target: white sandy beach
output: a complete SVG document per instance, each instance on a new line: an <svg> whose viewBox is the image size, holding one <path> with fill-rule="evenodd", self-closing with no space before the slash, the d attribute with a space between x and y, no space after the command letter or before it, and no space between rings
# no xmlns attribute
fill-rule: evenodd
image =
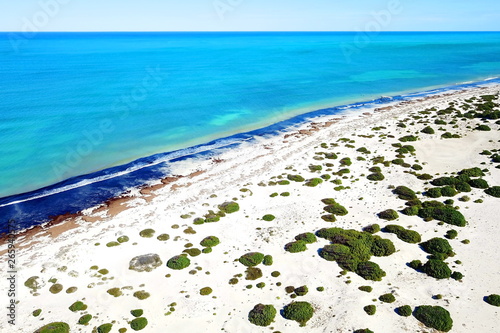
<svg viewBox="0 0 500 333"><path fill-rule="evenodd" d="M430 124L437 132L432 135L420 133L425 124L407 118L429 108L446 108L450 101L463 101L473 96L498 94L500 86L488 86L398 104L390 103L382 110L366 109L318 119L282 135L259 140L224 152L212 163L189 160L178 164L174 174L185 176L165 185L134 191L129 195L132 199L113 203L111 208L98 207L84 211L85 215L17 239L17 321L14 329L4 320L0 321L0 332L33 332L48 323L61 321L69 324L72 332L90 332L103 323L113 323L112 333L124 327L130 333L131 310L142 309L149 323L142 332L223 332L234 333L257 332L350 332L367 327L375 332L433 332L414 317L401 317L394 310L400 306L438 305L448 310L453 320L452 332L495 332L500 321L500 309L483 302L483 296L500 293L500 267L496 256L500 251L498 220L500 213L500 199L487 195L480 188L451 198L469 223L462 228L401 214L397 220L388 223L375 215L386 209L402 210L406 205L387 187L403 185L421 193L432 186L405 171L412 170L395 164L382 168L385 179L378 182L367 180L372 157L383 156L389 161L396 158L394 144L403 136L411 134L419 136L419 141L403 143L415 146L416 154L405 156L405 162L424 166L420 173L441 176L472 167L488 168L485 179L491 186L500 186L500 172L481 151L500 148L499 124L489 120L490 131L472 130L481 120L456 121L458 126ZM450 229L458 230L458 237L449 241L457 255L446 260L452 270L464 273L461 282L450 279L438 280L405 265L416 258L425 263L427 254L416 244L404 243L393 234L378 232L379 236L392 240L398 252L386 257L371 257L388 274L379 282L367 281L353 272L341 276L339 264L321 259L317 251L329 242L321 237L304 252L290 253L283 248L299 234L334 227L359 230L374 223L399 225L419 232L423 241L444 235ZM308 285L309 293L294 300L310 302L315 309L314 316L301 328L297 322L284 319L279 311L292 300L284 287ZM292 180L289 185L267 185L281 175L298 174L308 179L337 171L342 168L338 161L345 157L351 157L350 173L329 179L340 178L347 189L336 191L336 185L327 180L313 188ZM187 242L200 249L199 242L207 236L216 236L221 240L211 253L190 257L191 266L179 271L166 267L167 260L185 250ZM248 252L259 252L274 257L272 266L259 265L264 277L254 281L245 280L245 267L236 259ZM269 327L258 327L248 322L248 313L257 303L272 304L278 311L275 320ZM194 225L192 221L228 201L237 201L241 210L221 218L219 222ZM151 253L158 254L164 264L149 272L136 272L128 269L132 257ZM333 198L350 212L333 223L322 220L324 198ZM23 283L32 276L38 276L42 287L33 293ZM89 306L85 311L73 312L67 308L78 300ZM397 300L390 304L375 300L384 293L393 293ZM463 136L456 139L442 139L439 127ZM129 241L113 247L105 246L121 236L129 236ZM362 309L369 304L377 305L377 313L370 317ZM156 230L152 238L141 237L138 232L148 228ZM93 316L88 325L77 324L80 317L87 313ZM53 283L62 284L63 290L55 295L48 290ZM141 289L151 294L142 301L132 295ZM325 159L317 152L335 152L339 159ZM112 288L120 288L123 294L116 298L106 292ZM2 267L6 267L5 244L0 247ZM200 295L200 288L211 287L214 292L207 296ZM358 290L359 286L373 286L371 294ZM322 165L322 171L310 172L309 165ZM169 241L159 241L156 237L161 234L169 234ZM277 218L269 222L261 219L270 213ZM99 274L92 266L110 271L104 275ZM463 202L457 199L465 194L471 201ZM238 284L228 284L239 273ZM79 288L73 293L65 292L70 286ZM42 310L38 317L31 315L36 308ZM364 146L371 154L355 151ZM271 277L272 271L280 271L280 277ZM408 126L404 129L396 125L402 121ZM345 144L340 137L356 141ZM262 289L255 286L260 282L266 283ZM269 196L289 192L289 196ZM190 226L196 233L184 232ZM419 199L433 200L418 194ZM440 293L443 299L432 299Z"/></svg>

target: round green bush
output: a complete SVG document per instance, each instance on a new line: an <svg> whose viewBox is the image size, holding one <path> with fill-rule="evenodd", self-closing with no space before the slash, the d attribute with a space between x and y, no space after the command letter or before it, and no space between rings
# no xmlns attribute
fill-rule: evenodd
<svg viewBox="0 0 500 333"><path fill-rule="evenodd" d="M133 319L130 323L130 327L135 331L138 331L143 329L148 325L148 321L147 319L143 317Z"/></svg>
<svg viewBox="0 0 500 333"><path fill-rule="evenodd" d="M200 243L201 246L206 247L213 247L219 244L220 244L220 240L215 236L207 236L209 237L205 237Z"/></svg>
<svg viewBox="0 0 500 333"><path fill-rule="evenodd" d="M147 292L143 290L139 291L134 292L133 296L140 300L144 300L150 297L150 294Z"/></svg>
<svg viewBox="0 0 500 333"><path fill-rule="evenodd" d="M305 186L311 187L315 187L320 184L323 183L323 179L319 178L313 178L309 180L305 183Z"/></svg>
<svg viewBox="0 0 500 333"><path fill-rule="evenodd" d="M110 323L105 323L107 324L103 324L98 327L97 328L97 333L109 333L111 330L113 325Z"/></svg>
<svg viewBox="0 0 500 333"><path fill-rule="evenodd" d="M144 311L141 309L134 309L136 310L131 310L130 312L132 316L136 317L140 317L142 316Z"/></svg>
<svg viewBox="0 0 500 333"><path fill-rule="evenodd" d="M442 189L438 187L436 188L432 188L426 191L425 194L427 197L434 198L438 198L442 196L441 190Z"/></svg>
<svg viewBox="0 0 500 333"><path fill-rule="evenodd" d="M455 255L454 254L453 249L447 240L442 238L436 237L420 244L421 248L426 252L435 255L439 254L443 254L447 257Z"/></svg>
<svg viewBox="0 0 500 333"><path fill-rule="evenodd" d="M444 261L435 259L429 259L422 267L422 271L428 275L437 279L441 279L450 278L452 273L450 269L446 263Z"/></svg>
<svg viewBox="0 0 500 333"><path fill-rule="evenodd" d="M306 243L304 241L300 240L301 241L296 241L288 243L285 246L285 250L291 253L296 253L306 251L307 249Z"/></svg>
<svg viewBox="0 0 500 333"><path fill-rule="evenodd" d="M421 130L422 133L429 134L435 134L435 131L432 127L428 126Z"/></svg>
<svg viewBox="0 0 500 333"><path fill-rule="evenodd" d="M416 193L412 190L407 187L403 186L397 186L393 191L393 193L398 195L399 199L406 200L412 200L416 199Z"/></svg>
<svg viewBox="0 0 500 333"><path fill-rule="evenodd" d="M257 252L250 252L243 255L239 258L239 262L244 265L248 267L251 267L259 265L264 259L264 254Z"/></svg>
<svg viewBox="0 0 500 333"><path fill-rule="evenodd" d="M421 236L418 232L411 230L406 229L398 225L386 225L382 230L382 231L396 234L398 238L405 242L415 244L415 243L419 243L421 240Z"/></svg>
<svg viewBox="0 0 500 333"><path fill-rule="evenodd" d="M307 244L311 244L316 242L317 240L316 236L312 233L308 232L307 233L303 233L296 236L295 235L295 240L304 242Z"/></svg>
<svg viewBox="0 0 500 333"><path fill-rule="evenodd" d="M482 125L478 125L475 129L475 130L480 131L491 131L491 128L489 126L481 124Z"/></svg>
<svg viewBox="0 0 500 333"><path fill-rule="evenodd" d="M383 277L387 276L386 275L385 271L384 271L380 268L378 264L369 261L365 261L358 264L355 271L356 273L366 280L381 281Z"/></svg>
<svg viewBox="0 0 500 333"><path fill-rule="evenodd" d="M79 311L83 311L87 309L87 305L80 301L76 301L78 302L73 303L69 308L70 311L75 312Z"/></svg>
<svg viewBox="0 0 500 333"><path fill-rule="evenodd" d="M376 312L376 306L374 305L368 305L363 308L365 312L369 315L374 315Z"/></svg>
<svg viewBox="0 0 500 333"><path fill-rule="evenodd" d="M418 215L419 210L419 206L408 206L410 207L406 207L400 212L403 214L409 216L414 216Z"/></svg>
<svg viewBox="0 0 500 333"><path fill-rule="evenodd" d="M122 236L118 237L117 241L120 243L128 242L129 241L129 237L127 236Z"/></svg>
<svg viewBox="0 0 500 333"><path fill-rule="evenodd" d="M245 280L256 280L262 277L263 275L262 271L260 268L254 267L248 267L245 272L246 274Z"/></svg>
<svg viewBox="0 0 500 333"><path fill-rule="evenodd" d="M392 241L388 239L384 239L377 236L373 238L373 242L371 247L370 250L373 255L378 257L387 256L388 256L396 252L395 246L394 245Z"/></svg>
<svg viewBox="0 0 500 333"><path fill-rule="evenodd" d="M49 289L50 292L54 294L56 294L63 290L63 286L60 284L56 283L52 285Z"/></svg>
<svg viewBox="0 0 500 333"><path fill-rule="evenodd" d="M158 236L157 235L157 239L161 241L166 241L170 239L170 236L167 234L162 234Z"/></svg>
<svg viewBox="0 0 500 333"><path fill-rule="evenodd" d="M463 277L464 277L462 273L457 271L455 271L451 274L451 278L458 281L463 279Z"/></svg>
<svg viewBox="0 0 500 333"><path fill-rule="evenodd" d="M266 214L268 215L265 215L261 218L265 221L268 221L269 222L274 220L275 218L275 216L270 214Z"/></svg>
<svg viewBox="0 0 500 333"><path fill-rule="evenodd" d="M396 310L397 313L401 316L407 317L411 316L412 312L412 308L408 305L403 305L405 306L398 307Z"/></svg>
<svg viewBox="0 0 500 333"><path fill-rule="evenodd" d="M415 318L421 322L426 326L441 331L446 332L450 331L453 325L453 321L451 317L449 312L445 309L439 306L435 306L423 305L415 308L414 314Z"/></svg>
<svg viewBox="0 0 500 333"><path fill-rule="evenodd" d="M462 182L455 185L456 190L460 192L471 192L472 190L471 186L467 183L466 182Z"/></svg>
<svg viewBox="0 0 500 333"><path fill-rule="evenodd" d="M486 302L491 305L496 306L500 306L500 295L496 294L492 294L490 295L485 297L485 302Z"/></svg>
<svg viewBox="0 0 500 333"><path fill-rule="evenodd" d="M376 224L373 224L363 228L363 231L366 232L371 233L369 234L374 234L380 231L381 230L380 225Z"/></svg>
<svg viewBox="0 0 500 333"><path fill-rule="evenodd" d="M70 327L67 323L61 322L54 322L46 325L36 330L34 333L69 333L70 331Z"/></svg>
<svg viewBox="0 0 500 333"><path fill-rule="evenodd" d="M348 214L348 213L347 209L343 206L337 203L334 204L330 205L329 205L325 207L324 208L325 211L331 214L335 215L344 216Z"/></svg>
<svg viewBox="0 0 500 333"><path fill-rule="evenodd" d="M373 173L367 176L367 178L368 180L373 181L381 181L385 179L385 176L381 173Z"/></svg>
<svg viewBox="0 0 500 333"><path fill-rule="evenodd" d="M498 198L500 198L500 186L493 186L485 190L485 193L491 196Z"/></svg>
<svg viewBox="0 0 500 333"><path fill-rule="evenodd" d="M373 289L371 286L362 286L358 287L359 290L370 293Z"/></svg>
<svg viewBox="0 0 500 333"><path fill-rule="evenodd" d="M272 277L278 277L282 274L278 271L273 271L271 274Z"/></svg>
<svg viewBox="0 0 500 333"><path fill-rule="evenodd" d="M367 328L365 329L359 329L354 331L354 333L374 333L373 331Z"/></svg>
<svg viewBox="0 0 500 333"><path fill-rule="evenodd" d="M238 203L234 202L226 202L220 205L219 204L219 209L223 212L228 214L233 213L239 211L240 208Z"/></svg>
<svg viewBox="0 0 500 333"><path fill-rule="evenodd" d="M458 236L458 232L456 230L452 229L453 230L448 230L446 233L445 237L449 239L454 239Z"/></svg>
<svg viewBox="0 0 500 333"><path fill-rule="evenodd" d="M475 167L473 168L461 170L458 174L461 175L465 175L469 177L481 177L485 175L483 171L479 168L477 167Z"/></svg>
<svg viewBox="0 0 500 333"><path fill-rule="evenodd" d="M300 182L304 182L305 180L302 176L298 175L287 175L287 179L291 181Z"/></svg>
<svg viewBox="0 0 500 333"><path fill-rule="evenodd" d="M88 314L81 316L78 321L78 324L83 325L87 324L92 318L92 315Z"/></svg>
<svg viewBox="0 0 500 333"><path fill-rule="evenodd" d="M257 326L261 326L265 327L270 325L274 321L277 311L273 305L256 304L248 315L248 320L253 324Z"/></svg>
<svg viewBox="0 0 500 333"><path fill-rule="evenodd" d="M379 300L385 303L392 303L396 301L396 300L395 296L391 293L387 293L380 296L379 295Z"/></svg>
<svg viewBox="0 0 500 333"><path fill-rule="evenodd" d="M397 219L399 216L397 212L395 210L391 209L387 209L387 210L381 212L377 214L380 219L388 220L389 221Z"/></svg>
<svg viewBox="0 0 500 333"><path fill-rule="evenodd" d="M283 307L283 316L285 319L297 321L301 326L306 326L307 321L311 319L314 313L314 309L310 303L306 302L293 302Z"/></svg>
<svg viewBox="0 0 500 333"><path fill-rule="evenodd" d="M168 267L175 270L181 270L189 266L190 264L190 259L185 256L179 255L177 256L175 256L168 260L167 265L166 263L167 267Z"/></svg>
<svg viewBox="0 0 500 333"><path fill-rule="evenodd" d="M204 296L209 295L213 292L212 288L208 287L205 287L200 290L200 295Z"/></svg>
<svg viewBox="0 0 500 333"><path fill-rule="evenodd" d="M295 288L294 291L297 296L305 296L308 292L308 287L306 286L300 286L302 287Z"/></svg>
<svg viewBox="0 0 500 333"><path fill-rule="evenodd" d="M270 255L266 255L265 257L264 255L263 264L266 266L271 266L273 263L273 257Z"/></svg>
<svg viewBox="0 0 500 333"><path fill-rule="evenodd" d="M42 310L43 309L37 309L33 311L32 314L34 317L37 317L41 314Z"/></svg>
<svg viewBox="0 0 500 333"><path fill-rule="evenodd" d="M140 236L146 238L150 238L154 236L155 230L151 229L145 229L139 232Z"/></svg>
<svg viewBox="0 0 500 333"><path fill-rule="evenodd" d="M464 227L467 223L464 216L458 211L453 208L442 206L444 207L431 207L423 208L419 209L418 216L424 219L435 219L453 225Z"/></svg>
<svg viewBox="0 0 500 333"><path fill-rule="evenodd" d="M441 188L441 193L442 195L448 197L452 197L459 193L456 191L454 187L450 186L445 186Z"/></svg>

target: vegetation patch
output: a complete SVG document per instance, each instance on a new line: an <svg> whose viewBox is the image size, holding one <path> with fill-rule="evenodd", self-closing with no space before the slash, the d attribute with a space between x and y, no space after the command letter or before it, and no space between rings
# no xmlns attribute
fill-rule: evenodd
<svg viewBox="0 0 500 333"><path fill-rule="evenodd" d="M454 256L454 253L452 247L446 239L436 237L420 244L421 248L426 252L433 255L438 257L443 260L451 256Z"/></svg>
<svg viewBox="0 0 500 333"><path fill-rule="evenodd" d="M397 194L399 199L406 200L412 200L416 199L416 194L414 191L407 187L403 186L397 186L393 191L394 194Z"/></svg>
<svg viewBox="0 0 500 333"><path fill-rule="evenodd" d="M266 255L265 257L264 255L263 264L266 266L271 266L273 263L273 257L270 255Z"/></svg>
<svg viewBox="0 0 500 333"><path fill-rule="evenodd" d="M302 176L298 175L287 175L287 179L291 181L298 182L304 182L305 180Z"/></svg>
<svg viewBox="0 0 500 333"><path fill-rule="evenodd" d="M256 304L248 315L248 319L253 325L265 327L270 325L274 321L277 311L273 305Z"/></svg>
<svg viewBox="0 0 500 333"><path fill-rule="evenodd" d="M131 315L137 318L137 317L141 317L142 316L144 311L141 309L130 310Z"/></svg>
<svg viewBox="0 0 500 333"><path fill-rule="evenodd" d="M257 252L250 252L243 255L239 258L239 262L244 265L248 267L251 267L259 265L264 259L264 254Z"/></svg>
<svg viewBox="0 0 500 333"><path fill-rule="evenodd" d="M69 333L70 331L70 327L67 323L63 322L52 322L36 330L35 333Z"/></svg>
<svg viewBox="0 0 500 333"><path fill-rule="evenodd" d="M418 216L424 219L434 219L453 225L457 226L464 227L467 223L464 216L458 211L451 207L448 207L444 205L440 207L428 207L419 209Z"/></svg>
<svg viewBox="0 0 500 333"><path fill-rule="evenodd" d="M400 217L399 216L397 212L395 210L391 209L387 209L387 210L381 212L376 215L381 219L387 220L390 221L395 220Z"/></svg>
<svg viewBox="0 0 500 333"><path fill-rule="evenodd" d="M141 290L142 291L138 291L134 292L133 296L140 300L144 300L150 297L150 294L148 292Z"/></svg>
<svg viewBox="0 0 500 333"><path fill-rule="evenodd" d="M411 316L412 312L412 308L408 305L406 305L396 308L396 310L397 314L404 317L408 317Z"/></svg>
<svg viewBox="0 0 500 333"><path fill-rule="evenodd" d="M429 259L421 268L422 271L428 275L437 279L443 279L450 278L452 273L451 270L445 262L441 260L435 259Z"/></svg>
<svg viewBox="0 0 500 333"><path fill-rule="evenodd" d="M441 331L446 332L450 331L453 325L453 321L451 317L449 312L445 309L439 306L432 306L424 305L416 307L413 314L418 321L422 322L426 326Z"/></svg>
<svg viewBox="0 0 500 333"><path fill-rule="evenodd" d="M500 306L500 295L496 294L492 294L490 295L485 297L485 302L486 302L491 305L496 306Z"/></svg>
<svg viewBox="0 0 500 333"><path fill-rule="evenodd" d="M491 196L498 198L500 198L500 186L493 186L485 190L485 193Z"/></svg>
<svg viewBox="0 0 500 333"><path fill-rule="evenodd" d="M76 301L78 302L73 303L69 308L70 311L75 312L79 311L83 311L87 309L87 305L80 301Z"/></svg>
<svg viewBox="0 0 500 333"><path fill-rule="evenodd" d="M299 323L301 327L305 326L308 320L312 318L314 314L314 309L310 303L306 302L292 302L284 307L283 312L283 317L289 320L293 320Z"/></svg>
<svg viewBox="0 0 500 333"><path fill-rule="evenodd" d="M315 187L323 182L323 179L319 178L311 178L313 179L309 179L305 184L305 186L311 187Z"/></svg>
<svg viewBox="0 0 500 333"><path fill-rule="evenodd" d="M307 233L303 233L296 236L295 235L295 240L304 242L307 244L311 244L316 242L317 241L317 237L312 233L308 232Z"/></svg>
<svg viewBox="0 0 500 333"><path fill-rule="evenodd" d="M109 333L111 330L113 325L110 323L106 323L104 324L103 324L98 327L97 328L97 333Z"/></svg>
<svg viewBox="0 0 500 333"><path fill-rule="evenodd" d="M287 252L294 253L302 252L307 250L307 247L305 242L301 240L297 241L296 241L288 243L284 247Z"/></svg>
<svg viewBox="0 0 500 333"><path fill-rule="evenodd" d="M145 230L140 231L139 235L142 237L147 238L152 238L154 236L155 230L153 229L143 229Z"/></svg>
<svg viewBox="0 0 500 333"><path fill-rule="evenodd" d="M374 305L368 305L363 308L363 310L369 315L374 315L376 312L376 306Z"/></svg>
<svg viewBox="0 0 500 333"><path fill-rule="evenodd" d="M203 287L205 288L200 289L200 295L204 296L209 295L213 292L212 288L208 287Z"/></svg>
<svg viewBox="0 0 500 333"><path fill-rule="evenodd" d="M175 256L168 260L167 264L167 268L168 267L175 270L181 270L189 266L190 264L190 259L185 256L179 255L177 256Z"/></svg>
<svg viewBox="0 0 500 333"><path fill-rule="evenodd" d="M223 212L227 214L233 213L239 211L240 208L238 203L234 202L226 202L220 205L219 204L219 209Z"/></svg>
<svg viewBox="0 0 500 333"><path fill-rule="evenodd" d="M387 225L381 230L384 232L392 233L396 234L399 239L405 242L409 243L413 243L413 244L421 242L421 236L418 232L411 230L405 229L405 228L398 225Z"/></svg>
<svg viewBox="0 0 500 333"><path fill-rule="evenodd" d="M261 269L256 267L248 267L245 272L246 274L245 280L256 280L262 277L263 275Z"/></svg>
<svg viewBox="0 0 500 333"><path fill-rule="evenodd" d="M335 203L324 207L324 209L325 211L331 214L340 216L344 216L348 214L348 210L343 206L337 203Z"/></svg>
<svg viewBox="0 0 500 333"><path fill-rule="evenodd" d="M56 283L52 285L49 289L49 290L52 294L56 294L62 291L63 290L63 286L60 284Z"/></svg>
<svg viewBox="0 0 500 333"><path fill-rule="evenodd" d="M396 301L396 300L395 296L391 293L387 293L380 296L379 295L379 300L385 303L392 303Z"/></svg>
<svg viewBox="0 0 500 333"><path fill-rule="evenodd" d="M148 325L148 321L147 319L143 317L133 319L130 323L130 327L135 331L138 331L143 329Z"/></svg>
<svg viewBox="0 0 500 333"><path fill-rule="evenodd" d="M220 239L215 236L207 236L209 237L205 237L200 243L201 246L206 247L213 247L219 244L220 244Z"/></svg>

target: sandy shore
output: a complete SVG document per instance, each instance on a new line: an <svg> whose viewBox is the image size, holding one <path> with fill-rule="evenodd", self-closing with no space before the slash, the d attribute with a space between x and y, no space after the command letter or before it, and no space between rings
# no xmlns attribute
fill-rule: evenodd
<svg viewBox="0 0 500 333"><path fill-rule="evenodd" d="M499 149L499 126L494 120L466 119L450 124L454 114L437 114L455 101L457 109L473 96L498 94L499 85L440 95L312 120L277 137L264 138L224 152L212 162L190 160L179 163L172 177L77 215L64 218L64 222L37 228L20 235L16 241L17 303L16 332L32 332L48 323L59 321L69 323L72 332L88 332L105 323L113 324L112 333L126 327L130 333L131 310L142 309L148 324L143 332L352 332L357 329L368 328L375 332L433 332L414 317L400 317L394 310L400 306L438 305L449 311L453 320L452 332L494 332L500 319L499 309L484 302L483 297L500 291L499 267L495 256L499 251L497 219L500 214L500 200L476 188L453 197L427 198L421 193L434 186L410 173L429 174L435 178L475 167L488 168L484 178L491 186L500 186L500 171L482 151ZM395 224L419 232L423 241L444 236L447 230L456 229L459 237L448 241L457 255L446 260L451 269L465 275L460 281L430 277L407 266L410 261L417 259L425 263L427 254L418 245L404 242L391 233L378 232L379 236L392 241L397 251L388 257L371 257L387 274L381 281L366 280L354 272L343 272L337 263L322 259L317 253L329 241L320 238L301 253L286 252L284 246L300 234L335 227L359 230L374 223ZM463 228L402 214L394 221L388 222L377 217L377 213L389 209L402 210L406 203L391 192L391 185L413 188L420 200L452 200L469 223ZM221 242L210 252L190 257L190 267L173 271L165 265L169 259L189 248L203 249L199 242L207 236L217 236ZM386 178L380 181L368 181L373 158L383 156L387 162L396 159L396 143L413 146L416 153L404 155L404 163L423 166L419 171L393 163L377 164ZM309 302L316 310L304 328L280 316L279 310L294 300ZM258 265L264 275L256 280L245 280L245 268L237 259L250 251L273 256L273 265ZM269 328L256 326L248 322L248 313L257 303L272 304L279 311ZM213 223L193 224L194 218L200 218L226 202L237 202L240 209ZM129 270L131 258L147 254L158 254L163 264L148 273ZM349 211L332 223L322 219L325 198L333 198ZM307 180L324 176L323 182L314 187L304 186L305 182L279 182L287 179L287 175L300 175ZM293 300L285 290L287 286L300 287L306 285L310 292ZM376 298L390 292L396 297L395 303L383 303ZM84 310L73 312L68 309L77 300L89 306ZM23 285L31 277L38 277L39 288L31 289ZM8 267L5 242L0 248L2 267ZM362 309L369 304L377 305L377 313L370 317ZM417 142L400 142L398 138L409 135L419 136ZM83 314L93 315L88 325L77 324ZM138 291L145 291L151 295L142 301L133 295ZM139 235L143 229L154 229L154 235L150 238ZM1 320L0 331L13 331L6 320ZM492 131L474 131L476 125L485 123ZM459 134L460 138L442 139L444 132ZM211 295L200 296L200 288L211 287ZM436 134L420 133L425 126L431 126ZM369 293L358 290L359 286L371 286L374 290ZM107 292L117 287L122 295L115 297ZM261 219L266 213L276 217L271 222ZM348 156L353 165L342 165L340 161ZM50 289L59 284L63 290L53 294ZM169 234L169 240L157 240L160 234ZM128 241L119 244L116 239L127 235ZM312 171L311 165L321 165L321 171ZM436 119L443 119L447 124L433 124ZM337 159L328 159L326 154L337 154ZM338 174L339 169L349 169L349 173ZM76 291L67 293L69 287L77 287ZM466 194L470 201L459 201ZM31 314L41 308L41 315ZM276 271L281 274L277 277L270 275Z"/></svg>

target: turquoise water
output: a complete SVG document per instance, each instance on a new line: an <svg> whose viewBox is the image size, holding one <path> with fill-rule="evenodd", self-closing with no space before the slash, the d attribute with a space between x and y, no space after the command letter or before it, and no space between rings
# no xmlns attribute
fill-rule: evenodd
<svg viewBox="0 0 500 333"><path fill-rule="evenodd" d="M13 36L3 32L0 41L0 197L31 191L68 179L129 162L152 154L184 148L236 133L261 127L325 105L335 105L469 81L479 80L500 75L500 33L384 33L370 36L367 43L355 45L357 33L41 33L13 48L10 40Z"/></svg>

